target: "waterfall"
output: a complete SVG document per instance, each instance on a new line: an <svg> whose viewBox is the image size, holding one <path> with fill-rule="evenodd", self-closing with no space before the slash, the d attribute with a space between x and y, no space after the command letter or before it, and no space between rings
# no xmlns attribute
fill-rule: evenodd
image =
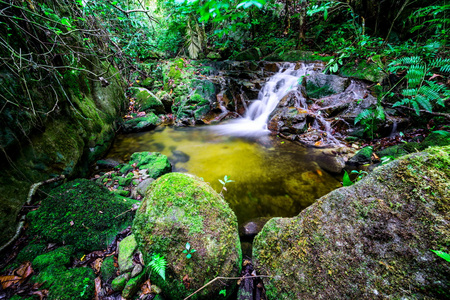
<svg viewBox="0 0 450 300"><path fill-rule="evenodd" d="M302 63L298 69L296 63L283 63L280 67L279 71L269 79L259 92L258 99L253 100L242 118L234 120L222 125L212 126L211 129L217 133L222 135L243 136L255 137L268 134L267 123L270 115L277 106L280 100L290 92L297 89L301 83L301 77L316 72L314 64L306 64Z"/></svg>

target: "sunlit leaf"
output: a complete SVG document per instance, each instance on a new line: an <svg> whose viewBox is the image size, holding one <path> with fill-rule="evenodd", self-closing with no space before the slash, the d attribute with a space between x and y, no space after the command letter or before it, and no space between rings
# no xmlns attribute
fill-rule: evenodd
<svg viewBox="0 0 450 300"><path fill-rule="evenodd" d="M349 175L346 170L343 177L343 186L345 187L353 185L353 183L350 179Z"/></svg>

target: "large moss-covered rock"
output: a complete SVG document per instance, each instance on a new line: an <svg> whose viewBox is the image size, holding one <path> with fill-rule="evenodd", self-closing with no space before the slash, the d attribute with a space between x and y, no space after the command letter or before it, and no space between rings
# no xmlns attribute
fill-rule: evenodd
<svg viewBox="0 0 450 300"><path fill-rule="evenodd" d="M139 117L128 120L125 121L123 125L123 131L127 133L132 132L136 132L147 131L156 128L160 123L161 125L161 120L153 113L149 113L142 117Z"/></svg>
<svg viewBox="0 0 450 300"><path fill-rule="evenodd" d="M255 239L253 252L254 262L259 274L267 274L272 277L264 279L269 299L340 299L415 298L445 299L450 297L450 265L429 250L439 250L450 253L450 146L442 148L431 148L424 152L409 155L378 168L371 174L352 186L338 189L321 198L314 204L293 218L275 218L269 221Z"/></svg>
<svg viewBox="0 0 450 300"><path fill-rule="evenodd" d="M130 225L132 221L133 213L129 211L132 205L136 201L118 196L93 182L85 179L79 179L66 183L52 190L47 198L43 200L39 209L28 214L31 221L30 232L42 237L49 241L69 244L73 245L79 250L91 251L105 249L114 238L117 233Z"/></svg>
<svg viewBox="0 0 450 300"><path fill-rule="evenodd" d="M164 256L168 262L165 281L153 272L151 278L152 282L160 286L169 299L180 299L184 298L217 276L239 276L242 255L239 240L236 216L222 197L213 190L209 184L191 175L178 173L169 173L156 180L148 191L133 223L133 231L137 241L139 249L144 255L146 265L150 262L152 254L158 253ZM194 299L213 299L219 295L220 290L226 289L227 295L231 294L234 286L233 282L220 282L216 281L192 297ZM190 246L189 252L196 250L192 255L192 259L183 253L187 242Z"/></svg>
<svg viewBox="0 0 450 300"><path fill-rule="evenodd" d="M108 55L92 55L91 49L84 53L85 43L81 33L85 22L76 25L78 29L67 34L63 49L58 46L47 49L41 47L25 38L21 26L10 26L8 41L14 51L24 53L33 53L33 72L14 71L4 64L0 66L0 111L0 167L2 171L0 175L0 242L1 246L13 236L17 227L17 215L26 200L30 185L59 175L73 176L87 174L89 165L94 161L108 148L117 129L115 122L126 110L127 102L122 89L126 84L115 65L100 59ZM60 20L81 8L73 2L51 0L46 3ZM43 43L50 42L55 38L41 27L27 29L38 35ZM78 49L78 58L73 60L70 55L60 55L69 51L67 47ZM22 11L26 14L43 14L41 6L36 5L36 11ZM2 57L10 57L9 48L2 47ZM67 28L64 24L54 24L65 33ZM51 67L41 67L51 62L55 64ZM58 72L48 72L54 67L58 68ZM16 15L20 11L10 12Z"/></svg>

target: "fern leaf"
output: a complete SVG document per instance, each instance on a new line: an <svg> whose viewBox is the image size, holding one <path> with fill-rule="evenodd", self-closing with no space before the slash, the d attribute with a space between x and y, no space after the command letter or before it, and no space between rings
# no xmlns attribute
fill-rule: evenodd
<svg viewBox="0 0 450 300"><path fill-rule="evenodd" d="M430 250L440 257L448 262L450 262L450 254L446 253L442 251L436 250Z"/></svg>
<svg viewBox="0 0 450 300"><path fill-rule="evenodd" d="M426 69L424 65L412 65L409 69L405 77L407 78L409 87L413 88L420 84L422 81L426 73Z"/></svg>
<svg viewBox="0 0 450 300"><path fill-rule="evenodd" d="M157 253L152 254L152 258L148 265L152 270L153 271L157 273L162 277L164 281L166 280L165 275L166 268L167 264L167 262L163 256Z"/></svg>
<svg viewBox="0 0 450 300"><path fill-rule="evenodd" d="M358 115L355 119L354 124L356 124L361 121L361 120L366 119L372 116L373 114L373 113L372 109L366 109L359 113Z"/></svg>
<svg viewBox="0 0 450 300"><path fill-rule="evenodd" d="M375 113L375 117L379 120L385 120L385 117L384 108L380 105L376 107Z"/></svg>
<svg viewBox="0 0 450 300"><path fill-rule="evenodd" d="M416 88L412 89L405 89L402 91L402 95L406 97L413 97L417 95L418 93L418 89Z"/></svg>
<svg viewBox="0 0 450 300"><path fill-rule="evenodd" d="M413 100L414 101L410 101L410 102L412 105L417 115L420 116L420 108L418 102Z"/></svg>
<svg viewBox="0 0 450 300"><path fill-rule="evenodd" d="M416 102L425 109L430 112L432 112L432 109L433 107L430 101L430 99L422 95L418 95L415 100L417 100L414 102ZM417 114L417 110L416 108L416 112ZM419 116L419 113L418 114Z"/></svg>
<svg viewBox="0 0 450 300"><path fill-rule="evenodd" d="M450 73L450 58L438 58L434 60L430 63L430 65L431 67L440 68L440 72L449 73Z"/></svg>

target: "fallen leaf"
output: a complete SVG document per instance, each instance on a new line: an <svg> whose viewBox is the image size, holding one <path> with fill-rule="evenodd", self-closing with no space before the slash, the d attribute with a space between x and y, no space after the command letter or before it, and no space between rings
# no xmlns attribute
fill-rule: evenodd
<svg viewBox="0 0 450 300"><path fill-rule="evenodd" d="M97 275L100 271L102 264L103 260L102 258L98 258L93 262L92 267L94 270Z"/></svg>
<svg viewBox="0 0 450 300"><path fill-rule="evenodd" d="M188 288L189 290L190 284L190 280L188 275L186 274L183 278L183 284L187 290Z"/></svg>
<svg viewBox="0 0 450 300"><path fill-rule="evenodd" d="M22 278L23 277L12 275L6 275L4 276L0 276L0 282L2 286L2 289L5 289L19 282Z"/></svg>
<svg viewBox="0 0 450 300"><path fill-rule="evenodd" d="M317 146L319 146L323 143L321 141L317 141L317 143L316 141L314 145Z"/></svg>
<svg viewBox="0 0 450 300"><path fill-rule="evenodd" d="M73 220L70 221L70 226L73 226L74 224Z"/></svg>
<svg viewBox="0 0 450 300"><path fill-rule="evenodd" d="M151 283L149 278L148 280L144 282L144 283L141 287L142 294L146 295L151 293Z"/></svg>
<svg viewBox="0 0 450 300"><path fill-rule="evenodd" d="M99 300L100 298L99 299L99 295L101 292L102 282L100 276L99 276L95 279L94 283L95 281L95 300Z"/></svg>
<svg viewBox="0 0 450 300"><path fill-rule="evenodd" d="M45 290L35 291L30 294L39 296L39 299L41 300L45 298L48 294L49 290L47 289L43 289Z"/></svg>

